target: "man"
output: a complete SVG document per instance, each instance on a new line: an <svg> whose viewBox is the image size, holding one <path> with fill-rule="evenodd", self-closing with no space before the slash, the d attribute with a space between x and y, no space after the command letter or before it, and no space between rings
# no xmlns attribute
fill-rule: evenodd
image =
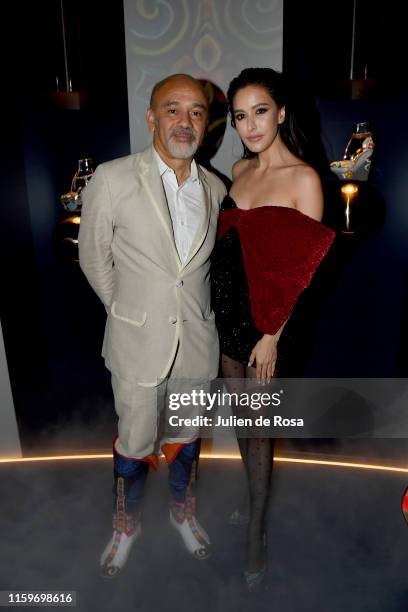
<svg viewBox="0 0 408 612"><path fill-rule="evenodd" d="M209 264L215 238L219 206L226 189L217 177L196 164L193 157L204 136L208 118L208 102L201 85L190 76L179 74L167 78L154 86L147 115L147 125L153 136L153 145L143 152L99 165L84 194L79 240L80 265L90 283L106 307L108 315L102 354L111 373L118 423L118 435L114 443L114 496L113 535L101 557L102 574L113 577L124 566L131 547L141 533L141 506L143 491L149 465L156 469L160 446L169 465L170 521L180 534L188 550L197 558L208 558L210 539L195 517L191 483L199 451L199 441L191 437L182 440L160 439L158 412L171 380L216 378L218 370L218 339L210 303Z"/></svg>

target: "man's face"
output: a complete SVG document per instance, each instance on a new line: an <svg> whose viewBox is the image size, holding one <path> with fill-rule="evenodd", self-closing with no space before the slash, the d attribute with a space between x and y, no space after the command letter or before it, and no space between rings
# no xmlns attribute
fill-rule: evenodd
<svg viewBox="0 0 408 612"><path fill-rule="evenodd" d="M192 158L203 139L208 121L208 102L204 93L199 84L185 77L175 77L162 85L155 94L152 106L147 112L147 122L149 130L153 133L153 143L157 151L165 160L176 159L185 159Z"/></svg>

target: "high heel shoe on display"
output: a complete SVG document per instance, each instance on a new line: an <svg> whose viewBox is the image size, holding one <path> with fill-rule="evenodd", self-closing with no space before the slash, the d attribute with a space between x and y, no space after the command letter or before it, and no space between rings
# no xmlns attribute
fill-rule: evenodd
<svg viewBox="0 0 408 612"><path fill-rule="evenodd" d="M332 162L330 166L331 171L342 180L352 180L367 181L368 179L371 163L371 157L374 149L364 149L357 153L352 160L344 160Z"/></svg>
<svg viewBox="0 0 408 612"><path fill-rule="evenodd" d="M342 180L349 180L368 181L371 164L371 159L374 148L373 134L369 130L367 121L362 123L357 123L354 131L347 145L343 160L337 161L333 161L330 165L330 169L336 176Z"/></svg>

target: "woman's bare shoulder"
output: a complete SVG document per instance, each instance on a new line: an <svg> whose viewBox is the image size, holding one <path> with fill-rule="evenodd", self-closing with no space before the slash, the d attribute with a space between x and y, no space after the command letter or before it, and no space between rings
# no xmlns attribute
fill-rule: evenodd
<svg viewBox="0 0 408 612"><path fill-rule="evenodd" d="M298 184L302 187L307 186L311 188L315 187L320 189L321 183L319 175L313 167L306 163L302 162L303 163L296 164L291 168L292 174L292 180Z"/></svg>
<svg viewBox="0 0 408 612"><path fill-rule="evenodd" d="M317 172L308 164L302 163L293 167L291 183L293 191L295 206L299 211L317 220L321 220L323 211L323 197L321 181Z"/></svg>

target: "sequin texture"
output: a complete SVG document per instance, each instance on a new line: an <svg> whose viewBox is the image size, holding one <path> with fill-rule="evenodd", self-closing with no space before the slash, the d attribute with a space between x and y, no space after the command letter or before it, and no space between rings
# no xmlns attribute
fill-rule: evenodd
<svg viewBox="0 0 408 612"><path fill-rule="evenodd" d="M264 204L249 210L239 209L231 196L226 196L221 206L218 239L214 252L212 270L213 302L222 353L247 365L250 353L263 334L276 334L290 316L302 291L308 286L318 266L330 247L335 236L334 232L318 221L291 207Z"/></svg>
<svg viewBox="0 0 408 612"><path fill-rule="evenodd" d="M211 273L212 279L212 300L220 341L220 348L222 353L246 365L252 350L255 345L263 335L256 327L251 314L248 285L244 267L241 247L239 237L235 227L232 227L227 234L217 241L213 254ZM237 207L231 197L226 196L221 205L221 211Z"/></svg>

